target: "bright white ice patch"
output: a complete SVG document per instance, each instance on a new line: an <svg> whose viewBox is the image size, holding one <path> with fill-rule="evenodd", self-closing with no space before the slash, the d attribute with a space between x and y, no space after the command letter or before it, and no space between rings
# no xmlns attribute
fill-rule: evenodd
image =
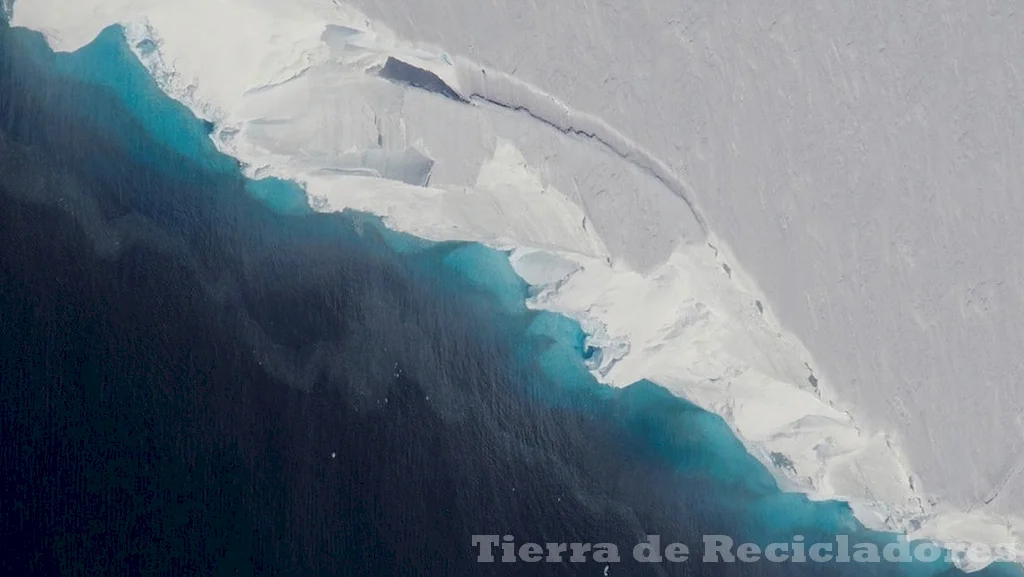
<svg viewBox="0 0 1024 577"><path fill-rule="evenodd" d="M464 239L513 250L511 265L537 292L529 305L577 318L601 353L592 370L602 382L622 387L645 377L725 418L738 436L788 489L849 501L864 525L945 541L1022 544L1021 522L947 510L920 494L897 449L883 432L864 431L814 371L815 364L801 342L781 329L759 291L690 203L687 185L663 163L602 120L573 111L537 87L434 48L404 43L386 28L335 1L223 0L101 0L69 3L62 0L18 0L12 23L42 31L56 50L73 50L89 42L107 24L121 23L137 55L165 91L217 126L214 139L219 149L243 162L250 177L278 176L304 184L312 206L319 211L362 210L380 215L390 227L433 240ZM420 89L379 76L389 57L431 74L440 90Z"/></svg>

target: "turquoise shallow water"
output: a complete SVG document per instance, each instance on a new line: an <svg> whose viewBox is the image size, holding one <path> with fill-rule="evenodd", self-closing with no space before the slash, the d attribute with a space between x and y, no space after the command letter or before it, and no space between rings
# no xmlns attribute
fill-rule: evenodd
<svg viewBox="0 0 1024 577"><path fill-rule="evenodd" d="M895 536L866 531L842 502L816 502L779 491L770 474L746 451L722 420L646 381L619 390L599 385L587 371L585 335L573 320L525 308L528 291L502 252L467 243L433 243L388 230L370 214L317 215L307 209L301 189L285 181L246 181L237 162L217 152L208 138L212 128L160 92L113 27L77 53L53 55L36 33L2 30L0 113L5 167L2 277L4 343L4 438L10 446L33 448L0 454L0 464L15 480L0 511L4 530L28 545L3 550L6 567L124 569L157 567L175 571L353 574L599 574L602 563L478 564L472 534L513 534L518 541L619 543L623 559L611 565L611 574L789 575L937 575L958 573L947 563L700 563L702 536L718 534L762 545L803 535L806 542L892 543ZM686 563L632 564L630 549L648 533L699 551ZM982 575L1019 575L1017 568L999 564ZM117 238L101 259L97 238Z"/></svg>

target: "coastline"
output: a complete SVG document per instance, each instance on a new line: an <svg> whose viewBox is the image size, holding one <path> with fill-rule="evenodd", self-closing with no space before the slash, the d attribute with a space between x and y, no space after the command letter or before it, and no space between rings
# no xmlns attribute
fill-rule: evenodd
<svg viewBox="0 0 1024 577"><path fill-rule="evenodd" d="M601 382L622 387L644 377L725 418L741 440L787 490L803 492L814 498L848 501L867 528L910 534L921 539L981 541L996 538L1003 520L976 520L929 503L906 470L898 446L885 434L868 434L843 410L839 395L799 341L781 329L766 301L722 240L690 230L686 238L669 239L664 261L647 263L651 270L638 271L624 251L633 241L626 239L614 253L594 231L576 227L580 202L545 182L523 155L496 159L498 179L481 187L479 177L470 184L497 197L504 187L525 184L539 189L533 199L548 198L545 214L557 208L565 218L540 230L529 229L528 218L499 236L488 236L488 229L453 211L443 215L449 222L423 223L420 203L450 196L452 207L466 201L465 191L452 184L422 187L376 178L360 180L372 194L357 196L331 194L334 179L304 167L289 166L286 158L238 135L248 121L229 117L234 98L283 84L330 58L317 35L291 46L270 78L237 78L227 87L203 86L209 82L170 66L160 56L161 30L117 18L102 24L124 23L133 48L167 94L217 126L214 141L219 149L245 163L250 174L293 180L306 186L314 209L328 211L353 208L379 214L389 226L434 240L473 240L497 248L514 249L513 266L537 291L530 306L561 313L580 322L590 336L590 345L609 352L593 370ZM357 64L370 67L391 53L412 53L388 32L365 37L368 57ZM537 112L532 104L530 116L573 118L570 110L539 90L512 89L511 94L552 102L552 113ZM66 33L37 24L55 50L69 50L89 32ZM614 153L657 167L626 140L611 133L601 139ZM461 78L476 68L456 58L456 75L445 74L445 64L437 65L438 77L447 77L458 91ZM1021 544L1020 525L1011 522L994 546L1011 537ZM524 257L541 250L557 264L532 262ZM303 21L293 29L307 32L319 30L313 22ZM593 121L581 131L596 133L609 130ZM833 439L826 458L820 458L820 442ZM654 308L641 315L634 310L637 300ZM523 205L510 205L495 213L496 219ZM146 40L158 50L143 53L139 48ZM387 204L379 204L384 188L391 192ZM565 132L554 120L544 129ZM420 66L446 59L418 59ZM948 520L960 521L962 529L950 528ZM25 25L16 10L13 25ZM411 108L405 99L399 108L406 114ZM726 388L716 385L722 378L732 383Z"/></svg>

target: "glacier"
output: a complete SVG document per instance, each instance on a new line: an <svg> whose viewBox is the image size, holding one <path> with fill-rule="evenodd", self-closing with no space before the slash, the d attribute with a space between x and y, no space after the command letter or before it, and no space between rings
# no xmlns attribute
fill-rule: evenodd
<svg viewBox="0 0 1024 577"><path fill-rule="evenodd" d="M984 496L988 503L962 501L957 477L920 479L911 465L922 459L899 426L854 401L852 385L834 379L832 358L824 367L776 315L777 291L765 294L763 266L749 267L735 255L733 235L717 235L711 226L719 222L702 211L707 202L680 174L694 175L660 159L691 154L690 164L707 160L703 153L639 143L636 116L664 112L664 107L641 107L636 93L609 106L569 106L585 74L551 60L552 74L525 73L514 60L511 64L480 54L437 27L431 44L414 40L436 16L415 14L403 19L383 5L362 6L312 0L291 3L232 0L167 3L144 0L113 0L66 5L56 0L18 0L11 23L41 31L55 50L75 50L112 23L121 25L134 52L166 92L215 125L213 140L220 150L238 159L253 178L274 177L302 184L315 211L358 210L378 214L390 227L432 240L468 240L510 250L512 267L534 288L530 306L578 319L596 351L591 369L602 382L621 387L646 378L725 418L750 452L764 462L783 487L819 498L846 500L866 527L949 543L1024 544L1024 525L1011 506L991 507L1000 491ZM615 35L596 25L578 46L597 46ZM702 139L721 138L704 126L692 131ZM1017 470L1010 466L998 487L1011 485ZM465 8L465 18L482 18L478 9ZM622 66L621 59L608 58L608 66ZM791 241L773 245L794 251ZM642 88L643 74L629 80ZM687 33L682 22L668 28ZM401 35L389 26L405 23ZM981 569L963 560L964 570Z"/></svg>

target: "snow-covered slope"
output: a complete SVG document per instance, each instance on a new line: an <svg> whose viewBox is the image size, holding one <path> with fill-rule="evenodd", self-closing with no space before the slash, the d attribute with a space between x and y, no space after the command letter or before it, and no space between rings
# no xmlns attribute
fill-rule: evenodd
<svg viewBox="0 0 1024 577"><path fill-rule="evenodd" d="M1021 260L1007 243L1020 202L1008 194L1020 178L1019 145L1009 137L1019 115L995 126L977 99L1018 85L1011 64L987 62L984 72L928 54L975 58L985 50L962 37L971 16L928 5L942 26L916 28L917 11L890 29L873 23L877 14L838 7L831 14L766 3L697 2L689 8L590 1L502 5L450 0L442 10L434 4L384 5L362 0L372 20L355 8L327 0L94 0L18 0L12 23L42 31L57 50L77 49L110 23L122 23L137 54L165 90L217 126L216 145L246 163L251 176L280 176L302 182L317 210L361 209L382 215L390 226L428 238L474 240L514 250L512 264L538 291L532 305L575 316L604 351L593 370L603 381L619 386L646 377L725 417L742 440L791 489L850 501L864 524L942 540L1021 544L1023 479L1017 477L1022 390L1010 378L1020 373ZM810 343L827 376L796 336L782 329L776 314ZM994 53L1020 53L1021 43L994 27L1006 42Z"/></svg>

